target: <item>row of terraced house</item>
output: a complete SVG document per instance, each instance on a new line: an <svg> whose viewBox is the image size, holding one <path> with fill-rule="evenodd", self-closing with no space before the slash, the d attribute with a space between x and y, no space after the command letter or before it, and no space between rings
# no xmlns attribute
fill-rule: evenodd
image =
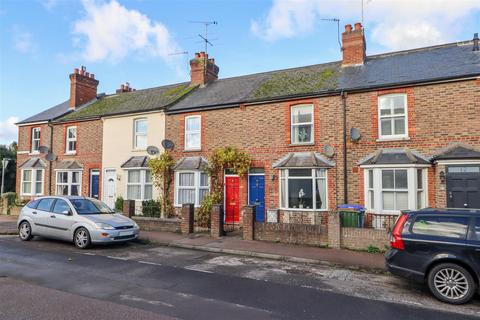
<svg viewBox="0 0 480 320"><path fill-rule="evenodd" d="M480 208L480 54L477 36L472 40L410 50L367 56L364 28L358 23L353 26L347 25L342 35L342 60L328 63L221 79L216 61L201 51L190 62L191 81L135 91L128 85L123 85L113 94L98 94L99 81L83 67L70 74L70 99L19 122L17 184L17 192L22 199L43 195L81 195L99 198L112 207L117 197L139 201L158 198L159 193L153 185L148 163L147 147L154 146L163 151L162 141L167 139L174 143L170 153L176 161L171 199L175 209L192 202L197 208L211 187L205 168L214 149L233 145L249 154L253 159L249 174L239 177L230 170L225 170L225 211L230 212L231 223L241 221L240 208L248 204L257 204L256 221L264 221L271 212L283 223L318 224L323 214L344 203L356 203L377 214L389 214L426 207L459 207Z"/></svg>

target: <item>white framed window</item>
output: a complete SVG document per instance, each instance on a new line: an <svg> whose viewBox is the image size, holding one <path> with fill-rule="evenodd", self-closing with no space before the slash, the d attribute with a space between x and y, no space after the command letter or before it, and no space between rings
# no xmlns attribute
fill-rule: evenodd
<svg viewBox="0 0 480 320"><path fill-rule="evenodd" d="M134 136L133 141L134 149L146 149L147 145L147 129L148 131L147 119L143 118L141 119L135 119L134 122Z"/></svg>
<svg viewBox="0 0 480 320"><path fill-rule="evenodd" d="M381 96L378 99L379 134L380 139L404 138L408 137L407 101L407 98L406 94L390 94Z"/></svg>
<svg viewBox="0 0 480 320"><path fill-rule="evenodd" d="M75 126L71 126L66 128L66 153L76 153L77 147L77 127Z"/></svg>
<svg viewBox="0 0 480 320"><path fill-rule="evenodd" d="M21 169L21 195L33 195L31 196L39 195L43 195L44 191L44 169Z"/></svg>
<svg viewBox="0 0 480 320"><path fill-rule="evenodd" d="M31 140L32 138L31 145L31 153L39 153L40 142L41 132L41 128L39 127L34 127L36 128L32 128L31 135Z"/></svg>
<svg viewBox="0 0 480 320"><path fill-rule="evenodd" d="M201 118L200 114L195 116L189 116L185 117L185 124L184 122L185 130L185 137L184 146L185 150L201 150Z"/></svg>
<svg viewBox="0 0 480 320"><path fill-rule="evenodd" d="M297 105L291 107L291 144L304 144L313 143L313 124L314 118L313 105Z"/></svg>
<svg viewBox="0 0 480 320"><path fill-rule="evenodd" d="M81 181L82 171L72 171L74 170L64 171L58 170L56 173L56 195L75 196L81 195Z"/></svg>
<svg viewBox="0 0 480 320"><path fill-rule="evenodd" d="M153 187L152 182L151 171L146 169L128 169L127 172L127 179L126 183L127 193L127 199L132 200L150 200L153 198L152 195Z"/></svg>
<svg viewBox="0 0 480 320"><path fill-rule="evenodd" d="M187 203L193 203L196 207L200 206L202 202L204 197L209 193L210 189L210 180L208 175L206 172L198 171L175 171L175 181L174 185L175 193L174 202L175 206L180 206Z"/></svg>
<svg viewBox="0 0 480 320"><path fill-rule="evenodd" d="M402 210L414 210L423 208L427 206L427 167L419 167L411 166L409 167L385 167L369 168L364 171L365 187L365 205L367 210L379 213L398 213Z"/></svg>
<svg viewBox="0 0 480 320"><path fill-rule="evenodd" d="M327 210L328 206L327 173L326 169L317 169L307 168L305 169L284 169L280 170L280 206L282 209L313 210Z"/></svg>

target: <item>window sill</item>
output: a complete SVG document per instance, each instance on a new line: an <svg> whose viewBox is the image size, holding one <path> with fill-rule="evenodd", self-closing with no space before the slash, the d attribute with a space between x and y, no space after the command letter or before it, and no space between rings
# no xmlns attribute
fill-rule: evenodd
<svg viewBox="0 0 480 320"><path fill-rule="evenodd" d="M38 155L41 153L39 151L35 151L33 152L29 152L29 155Z"/></svg>
<svg viewBox="0 0 480 320"><path fill-rule="evenodd" d="M146 149L135 149L135 148L130 151L132 152L146 152Z"/></svg>
<svg viewBox="0 0 480 320"><path fill-rule="evenodd" d="M200 148L198 149L185 149L182 151L187 152L200 152L203 150Z"/></svg>
<svg viewBox="0 0 480 320"><path fill-rule="evenodd" d="M76 152L65 152L64 155L67 156L73 156L77 154Z"/></svg>
<svg viewBox="0 0 480 320"><path fill-rule="evenodd" d="M376 139L376 142L383 142L400 141L407 141L411 140L410 137L406 136L408 137L390 137L392 138L385 137Z"/></svg>
<svg viewBox="0 0 480 320"><path fill-rule="evenodd" d="M293 143L289 144L289 147L294 147L309 146L314 146L315 144L314 142L310 142L308 143Z"/></svg>

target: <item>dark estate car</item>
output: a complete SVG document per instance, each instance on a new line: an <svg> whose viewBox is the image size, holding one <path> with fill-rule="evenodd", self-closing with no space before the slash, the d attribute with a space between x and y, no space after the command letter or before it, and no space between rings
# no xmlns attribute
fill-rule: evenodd
<svg viewBox="0 0 480 320"><path fill-rule="evenodd" d="M454 304L460 304L468 302L477 291L480 275L480 209L424 209L419 211L402 213L398 219L391 234L391 249L385 254L387 266L390 272L397 275L418 281L427 282L430 290L435 297L442 301Z"/></svg>

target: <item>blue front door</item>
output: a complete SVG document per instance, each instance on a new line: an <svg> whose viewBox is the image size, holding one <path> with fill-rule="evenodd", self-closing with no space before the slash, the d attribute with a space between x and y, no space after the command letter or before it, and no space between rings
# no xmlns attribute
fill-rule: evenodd
<svg viewBox="0 0 480 320"><path fill-rule="evenodd" d="M264 175L249 175L249 205L256 205L256 221L263 222L265 221L265 179Z"/></svg>
<svg viewBox="0 0 480 320"><path fill-rule="evenodd" d="M89 196L93 198L99 199L99 170L94 169L90 171L90 183L91 181L90 188L90 194Z"/></svg>

